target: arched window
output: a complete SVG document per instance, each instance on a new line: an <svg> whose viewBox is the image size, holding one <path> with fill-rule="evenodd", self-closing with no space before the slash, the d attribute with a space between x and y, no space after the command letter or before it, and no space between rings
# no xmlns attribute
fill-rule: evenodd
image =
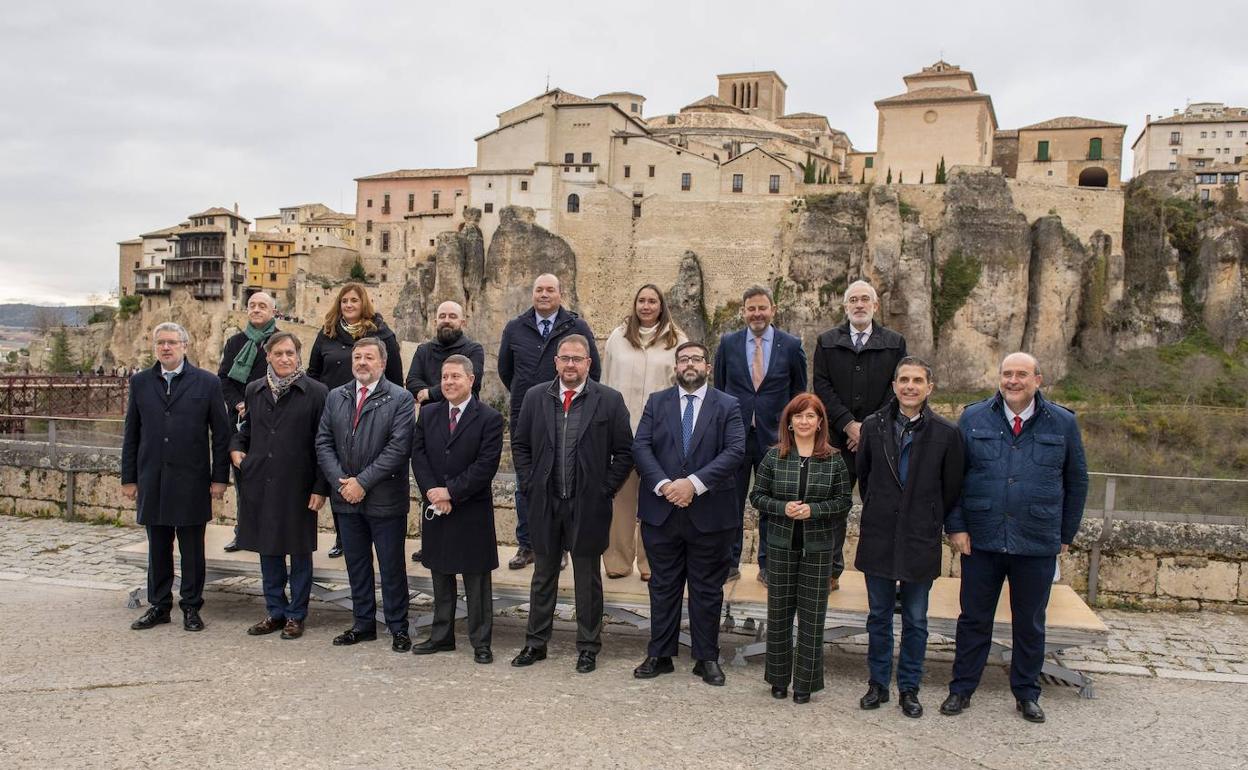
<svg viewBox="0 0 1248 770"><path fill-rule="evenodd" d="M578 194L573 193L568 196L567 203L567 213L579 213L580 203Z"/></svg>
<svg viewBox="0 0 1248 770"><path fill-rule="evenodd" d="M1104 188L1108 186L1108 173L1106 169L1098 167L1088 167L1081 172L1078 178L1078 185L1082 187L1095 187Z"/></svg>

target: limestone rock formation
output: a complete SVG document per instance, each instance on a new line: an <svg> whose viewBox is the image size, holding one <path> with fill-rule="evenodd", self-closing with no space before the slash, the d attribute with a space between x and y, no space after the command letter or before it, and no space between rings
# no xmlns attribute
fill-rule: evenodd
<svg viewBox="0 0 1248 770"><path fill-rule="evenodd" d="M690 340L703 342L708 345L713 345L712 341L706 340L707 325L702 267L697 255L692 251L685 251L680 263L677 281L666 294L667 305L673 319L678 326L683 329Z"/></svg>
<svg viewBox="0 0 1248 770"><path fill-rule="evenodd" d="M1231 218L1223 214L1217 214L1200 224L1201 245L1198 254L1199 275L1194 283L1195 298L1202 306L1202 318L1212 338L1230 352L1241 341L1248 338L1248 223Z"/></svg>
<svg viewBox="0 0 1248 770"><path fill-rule="evenodd" d="M1067 356L1078 329L1081 307L1084 300L1085 272L1088 254L1079 240L1063 227L1060 217L1050 215L1040 218L1031 227L1031 258L1028 274L1029 280L1025 329L1021 349L1030 352L1041 361L1045 377L1054 382L1066 375L1068 361Z"/></svg>

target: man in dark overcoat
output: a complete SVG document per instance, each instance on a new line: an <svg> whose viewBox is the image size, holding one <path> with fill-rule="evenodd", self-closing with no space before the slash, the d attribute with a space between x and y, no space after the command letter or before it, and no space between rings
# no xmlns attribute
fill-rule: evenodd
<svg viewBox="0 0 1248 770"><path fill-rule="evenodd" d="M185 358L190 335L176 323L160 323L153 331L156 365L137 373L130 379L121 464L122 494L137 502L137 523L146 527L148 542L148 609L130 628L142 631L170 621L174 572L172 548L176 537L181 557L180 605L186 631L201 631L205 627L200 615L206 571L204 531L212 516L212 499L222 499L229 475L228 449L231 431L219 380L213 373L194 366Z"/></svg>
<svg viewBox="0 0 1248 770"><path fill-rule="evenodd" d="M476 663L492 663L492 572L498 565L494 518L492 482L501 458L504 422L501 414L472 395L477 371L468 357L456 354L443 361L440 382L441 399L424 405L413 431L412 472L425 498L424 523L422 534L422 564L431 571L434 591L434 618L429 638L413 647L415 654L428 654L455 649L456 574L462 574L466 598L469 638Z"/></svg>
<svg viewBox="0 0 1248 770"><path fill-rule="evenodd" d="M924 712L918 699L926 648L928 594L941 569L942 533L946 515L953 509L961 492L965 461L961 435L955 425L933 413L927 403L934 386L931 367L919 357L905 357L898 363L892 386L895 399L864 420L856 459L863 504L855 568L864 573L869 605L868 626L869 689L859 702L862 709L874 709L888 701L892 670L894 606L900 596L902 630L897 672L899 704L904 715L917 719Z"/></svg>
<svg viewBox="0 0 1248 770"><path fill-rule="evenodd" d="M295 639L303 635L312 585L312 556L317 544L317 513L323 506L330 489L317 464L315 440L328 389L305 374L300 357L302 344L291 332L275 332L266 343L267 375L247 385L245 396L245 418L231 442L231 456L242 491L242 500L237 537L238 547L259 553L267 616L249 628L247 634L255 636L281 631L282 639Z"/></svg>
<svg viewBox="0 0 1248 770"><path fill-rule="evenodd" d="M612 499L632 469L631 448L633 439L627 407L620 392L589 379L592 351L587 338L574 333L561 340L556 355L558 378L533 386L525 395L512 445L518 482L529 502L529 525L535 557L526 643L511 665L521 667L545 659L552 628L562 553L570 552L574 575L577 627L578 673L593 672L601 645L603 602L600 559L607 546L613 512Z"/></svg>

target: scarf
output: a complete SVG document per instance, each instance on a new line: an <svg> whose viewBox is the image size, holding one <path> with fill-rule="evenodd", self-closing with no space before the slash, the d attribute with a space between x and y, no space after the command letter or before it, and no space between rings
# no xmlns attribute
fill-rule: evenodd
<svg viewBox="0 0 1248 770"><path fill-rule="evenodd" d="M375 332L377 328L373 322L363 319L351 325L340 319L340 327L354 339L359 339L367 333Z"/></svg>
<svg viewBox="0 0 1248 770"><path fill-rule="evenodd" d="M276 331L276 324L274 319L270 319L265 326L258 329L249 323L244 327L243 332L248 339L235 357L227 377L244 385L248 383L252 368L259 351L259 347L261 342Z"/></svg>
<svg viewBox="0 0 1248 770"><path fill-rule="evenodd" d="M275 402L281 398L300 377L304 376L305 372L300 361L298 368L290 375L283 378L276 375L271 365L267 368L266 378L267 384L273 396Z"/></svg>

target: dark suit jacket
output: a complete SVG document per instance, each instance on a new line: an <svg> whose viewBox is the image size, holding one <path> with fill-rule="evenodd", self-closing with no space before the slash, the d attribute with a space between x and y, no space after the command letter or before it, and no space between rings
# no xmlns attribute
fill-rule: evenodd
<svg viewBox="0 0 1248 770"><path fill-rule="evenodd" d="M688 457L683 451L681 392L677 386L653 393L648 399L641 418L633 448L633 457L641 480L638 495L638 517L645 523L661 527L676 506L654 492L655 486L664 479L674 480L694 475L707 487L707 491L695 497L688 509L692 523L700 532L713 532L736 528L740 524L736 504L735 474L745 455L745 434L737 399L714 388L709 388L695 424Z"/></svg>
<svg viewBox="0 0 1248 770"><path fill-rule="evenodd" d="M187 526L206 524L212 518L210 482L227 483L229 478L228 450L232 427L229 422L219 379L212 373L185 361L182 373L174 379L168 396L159 363L132 376L130 380L121 463L121 482L138 484L137 521L140 525Z"/></svg>
<svg viewBox="0 0 1248 770"><path fill-rule="evenodd" d="M893 396L891 386L897 363L907 355L905 338L900 334L874 322L871 335L861 351L855 352L848 321L819 335L814 357L813 370L814 391L824 404L832 430L830 443L839 448L845 447L845 427L852 421L860 422L889 402Z"/></svg>
<svg viewBox="0 0 1248 770"><path fill-rule="evenodd" d="M411 467L421 492L445 486L451 496L452 510L449 514L425 519L422 526L422 564L430 570L451 574L469 574L490 572L498 566L493 504L492 482L501 459L504 420L500 413L473 397L460 417L453 435L449 429L449 406L444 400L423 405L413 431Z"/></svg>
<svg viewBox="0 0 1248 770"><path fill-rule="evenodd" d="M746 335L750 333L748 328L723 335L715 355L714 370L714 387L736 398L739 403L742 420L747 432L753 419L761 448L772 446L778 441L777 432L780 414L791 399L807 389L807 361L800 339L776 329L766 375L758 391L754 391L750 361L746 355Z"/></svg>
<svg viewBox="0 0 1248 770"><path fill-rule="evenodd" d="M576 556L599 556L607 548L613 510L612 499L632 469L632 434L628 411L620 392L588 379L580 399L585 399L580 417L580 432L577 442L576 486L572 502L574 510L571 552ZM557 379L531 387L526 393L512 440L513 459L520 489L527 496L530 535L535 553L549 555L558 551L558 523L553 520L557 497L554 492L554 466L559 454L556 431Z"/></svg>

